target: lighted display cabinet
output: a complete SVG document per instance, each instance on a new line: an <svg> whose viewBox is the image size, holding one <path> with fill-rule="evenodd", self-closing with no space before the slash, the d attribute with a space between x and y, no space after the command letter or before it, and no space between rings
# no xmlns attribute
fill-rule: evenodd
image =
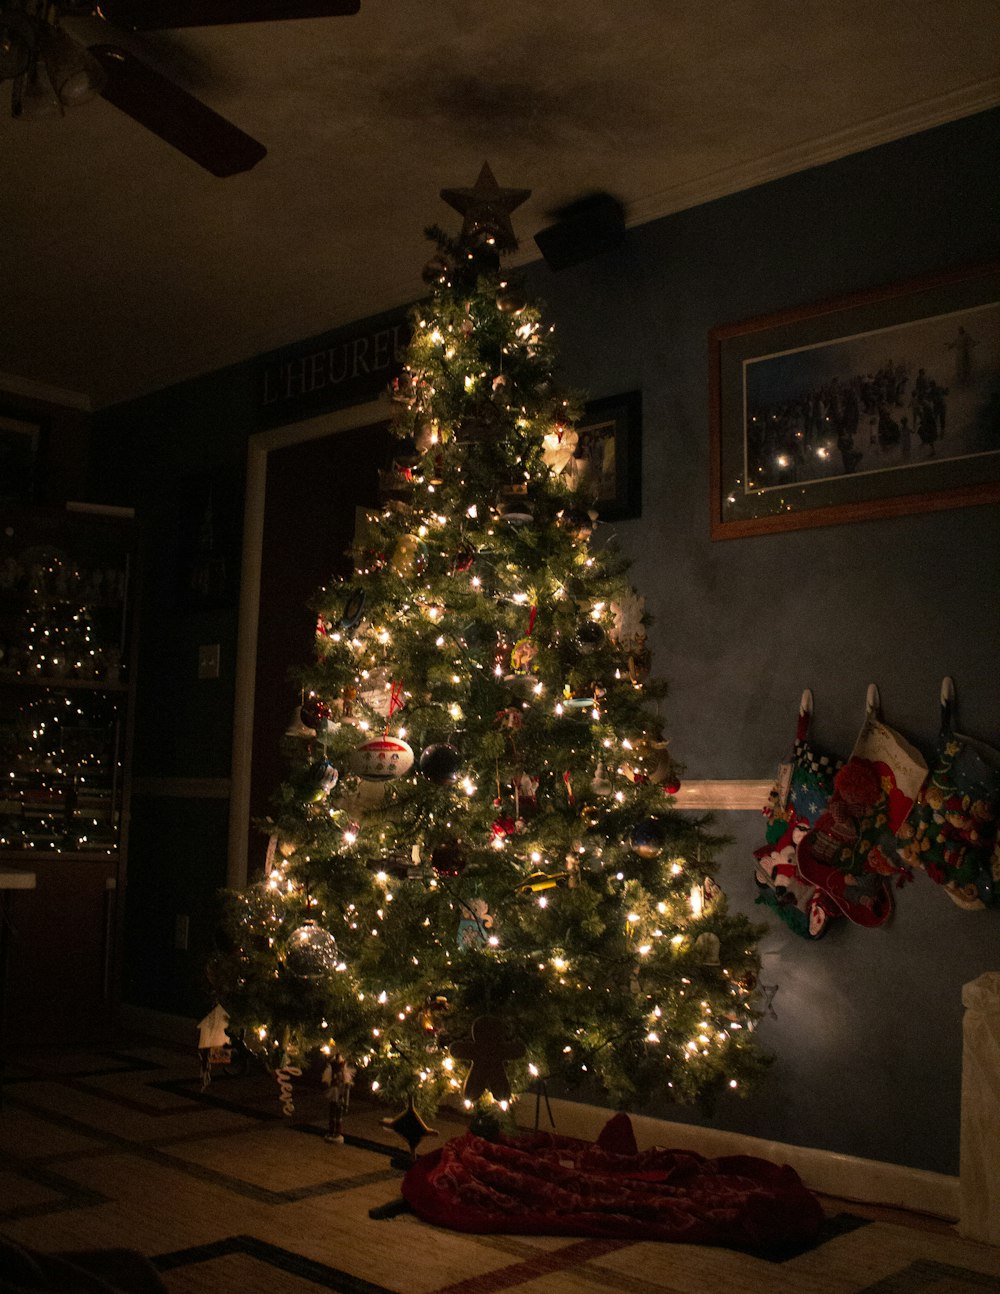
<svg viewBox="0 0 1000 1294"><path fill-rule="evenodd" d="M8 993L8 1015L53 1016L92 1032L110 1019L113 1009L117 947L118 896L124 884L133 665L134 525L128 514L71 504L65 509L2 510L0 529L0 863L36 872L37 888L20 902Z"/></svg>

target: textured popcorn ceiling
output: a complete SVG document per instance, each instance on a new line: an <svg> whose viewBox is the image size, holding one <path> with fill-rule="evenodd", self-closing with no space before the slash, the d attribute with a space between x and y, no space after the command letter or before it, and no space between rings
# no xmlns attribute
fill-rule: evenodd
<svg viewBox="0 0 1000 1294"><path fill-rule="evenodd" d="M455 214L438 199L441 187L470 186L487 158L501 186L532 188L532 198L513 216L525 260L538 255L532 238L559 207L597 189L616 195L634 224L1000 103L998 0L508 0L364 0L358 17L176 31L122 40L265 145L269 155L249 174L216 180L99 98L58 118L30 123L0 118L0 389L60 397L95 408L261 353L417 297L428 250L422 231L433 220L457 228ZM79 39L110 39L106 27L66 22Z"/></svg>

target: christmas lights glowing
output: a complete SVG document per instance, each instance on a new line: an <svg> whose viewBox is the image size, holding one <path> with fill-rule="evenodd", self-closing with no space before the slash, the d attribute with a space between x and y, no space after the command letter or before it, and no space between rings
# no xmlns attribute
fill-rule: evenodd
<svg viewBox="0 0 1000 1294"><path fill-rule="evenodd" d="M303 800L294 775L281 790L276 831L303 846L262 888L272 913L246 906L239 936L245 1015L277 1013L268 1056L275 1067L287 1050L329 1045L330 1030L372 1090L402 1105L412 1096L427 1113L441 1097L465 1091L470 1063L449 1051L483 1017L496 1016L527 1052L505 1068L515 1092L543 1074L564 1080L590 1074L612 1087L623 1079L641 1099L668 1090L690 1101L724 1074L752 1077L755 1063L745 1045L753 1017L748 998L721 970L721 958L740 982L754 974L757 960L744 918L711 908L721 947L719 963L707 965L690 924L706 870L697 847L701 828L672 813L635 753L662 737L652 705L663 690L637 665L645 640L641 612L611 543L590 544L592 525L576 525L591 505L570 480L573 403L552 392L549 332L528 304L513 309L489 274L446 259L447 274L432 274L432 299L421 306L404 372L394 393L395 429L406 443L405 499L397 494L371 513L350 582L332 582L316 601L320 626L315 667L302 673L313 698L329 705L332 723L295 747L303 762L326 759L341 772L340 783L319 807ZM377 786L355 777L353 759L374 729L375 736L410 741L415 752L450 744L461 758L445 782L418 770ZM336 975L302 993L282 960L305 911L332 930L339 950ZM671 854L643 857L629 844L637 824L663 817ZM353 589L360 589L365 615L340 634ZM386 696L406 699L406 729ZM545 454L563 452L565 471L555 473Z"/></svg>

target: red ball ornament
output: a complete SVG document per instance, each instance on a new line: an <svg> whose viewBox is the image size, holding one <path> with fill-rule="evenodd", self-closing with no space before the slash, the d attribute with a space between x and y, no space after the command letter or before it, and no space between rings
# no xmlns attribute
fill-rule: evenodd
<svg viewBox="0 0 1000 1294"><path fill-rule="evenodd" d="M452 573L455 574L467 572L472 566L475 560L476 552L471 546L465 546L452 556L450 567Z"/></svg>
<svg viewBox="0 0 1000 1294"><path fill-rule="evenodd" d="M317 697L310 697L305 700L300 708L302 722L308 726L318 731L327 729L332 718L332 710L329 704Z"/></svg>

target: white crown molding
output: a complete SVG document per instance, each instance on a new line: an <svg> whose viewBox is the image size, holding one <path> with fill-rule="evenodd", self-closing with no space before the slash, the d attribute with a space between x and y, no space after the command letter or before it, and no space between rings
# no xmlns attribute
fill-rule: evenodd
<svg viewBox="0 0 1000 1294"><path fill-rule="evenodd" d="M700 176L633 203L628 211L627 224L633 227L820 165L981 112L1000 105L1000 78L989 78L887 114L875 117L848 128L775 151L743 163Z"/></svg>
<svg viewBox="0 0 1000 1294"><path fill-rule="evenodd" d="M90 413L94 411L92 400L87 394L65 389L0 371L0 395L7 395L40 401Z"/></svg>

